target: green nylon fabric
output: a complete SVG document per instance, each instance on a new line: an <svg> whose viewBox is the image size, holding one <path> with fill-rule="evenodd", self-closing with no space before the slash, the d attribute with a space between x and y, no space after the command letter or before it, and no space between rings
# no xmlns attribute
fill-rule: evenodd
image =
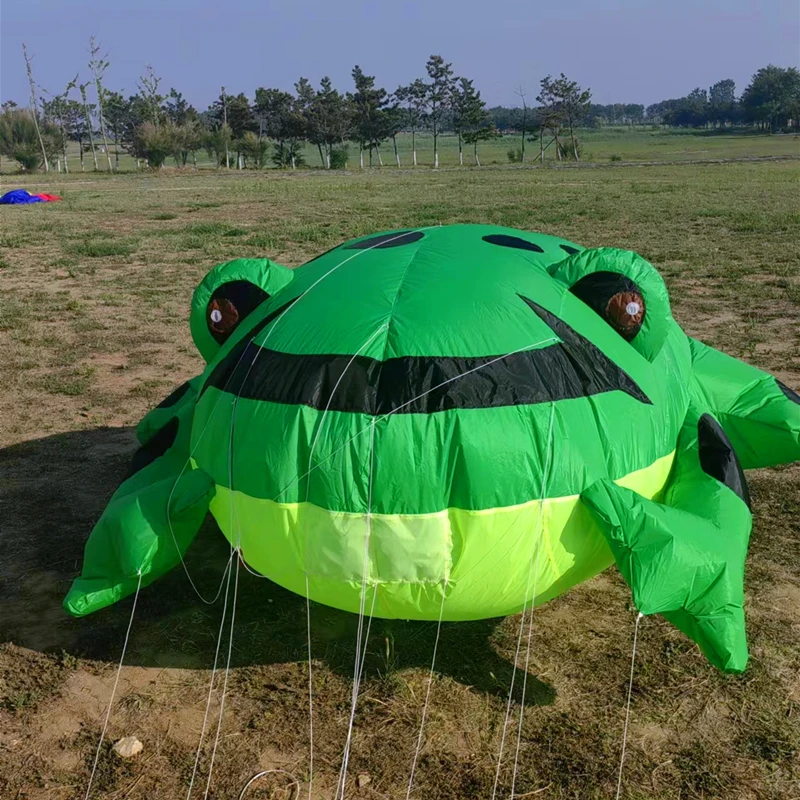
<svg viewBox="0 0 800 800"><path fill-rule="evenodd" d="M421 229L391 245L371 236L341 245L291 272L265 259L232 261L214 268L194 294L191 318L192 336L209 364L177 402L149 412L136 431L146 447L155 447L173 418L179 419L178 435L151 464L123 483L89 538L83 571L65 602L71 614L89 613L135 590L140 570L145 584L178 563L208 508L254 568L291 589L327 604L356 611L364 576L376 590L376 615L423 619L468 619L517 611L531 595L525 581L533 553L538 553L536 603L546 601L605 568L615 557L642 613L663 613L696 641L715 665L735 672L746 660L741 606L742 573L751 513L737 495L699 466L696 418L706 411L719 421L746 468L800 460L800 406L769 375L687 338L671 315L666 287L655 269L637 254L608 248L586 250L556 237L492 226L464 225ZM645 393L649 404L618 390L539 403L386 415L326 408L323 396L313 406L240 397L208 383L214 371L240 343L253 342L238 369L249 370L262 348L295 355L366 357L380 362L399 357L495 357L558 345L561 339L522 298L526 297L590 342ZM642 328L630 344L568 289L593 271L616 272L638 284L647 308ZM212 294L229 281L248 280L271 295L219 345L207 330L207 305ZM548 374L537 378L559 384L563 376Z"/></svg>

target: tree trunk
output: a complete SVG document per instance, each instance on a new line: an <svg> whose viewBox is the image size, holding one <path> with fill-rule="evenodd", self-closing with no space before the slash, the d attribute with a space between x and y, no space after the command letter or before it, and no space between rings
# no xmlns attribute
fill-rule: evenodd
<svg viewBox="0 0 800 800"><path fill-rule="evenodd" d="M99 107L99 119L102 137L103 137L104 146L109 172L113 171L110 155L102 107L102 100L98 97Z"/></svg>
<svg viewBox="0 0 800 800"><path fill-rule="evenodd" d="M79 140L79 150L80 158L81 172L85 172L84 153L83 142Z"/></svg>
<svg viewBox="0 0 800 800"><path fill-rule="evenodd" d="M439 164L438 149L438 131L434 127L433 139L434 137L434 168L438 169Z"/></svg>
<svg viewBox="0 0 800 800"><path fill-rule="evenodd" d="M572 125L570 125L570 134L571 138L574 157L577 163L579 161L579 157L576 140L574 135L574 131Z"/></svg>
<svg viewBox="0 0 800 800"><path fill-rule="evenodd" d="M399 155L397 145L396 135L394 133L392 137L393 141L393 144L396 163L398 168L400 168L401 164Z"/></svg>
<svg viewBox="0 0 800 800"><path fill-rule="evenodd" d="M115 152L115 169L118 173L119 169L119 148L118 131L115 130L114 134Z"/></svg>
<svg viewBox="0 0 800 800"><path fill-rule="evenodd" d="M542 165L544 162L544 156L543 133L544 129L543 125L540 129L540 161Z"/></svg>
<svg viewBox="0 0 800 800"><path fill-rule="evenodd" d="M363 143L359 142L359 153L360 167L363 171L364 167L364 166Z"/></svg>
<svg viewBox="0 0 800 800"><path fill-rule="evenodd" d="M323 168L325 168L326 164L326 160L324 154L323 155L322 143L318 141L318 150Z"/></svg>
<svg viewBox="0 0 800 800"><path fill-rule="evenodd" d="M417 154L415 140L415 130L416 129L412 128L412 152L413 166L417 168Z"/></svg>
<svg viewBox="0 0 800 800"><path fill-rule="evenodd" d="M527 119L523 118L522 132L521 141L521 163L525 163L525 148L526 120Z"/></svg>
<svg viewBox="0 0 800 800"><path fill-rule="evenodd" d="M478 155L478 143L477 138L474 143L474 156L475 164L480 167L481 166Z"/></svg>
<svg viewBox="0 0 800 800"><path fill-rule="evenodd" d="M463 166L463 158L462 139L460 131L458 133L459 162L460 166Z"/></svg>
<svg viewBox="0 0 800 800"><path fill-rule="evenodd" d="M558 129L556 129L554 133L556 148L557 158L560 162L562 160L561 151L561 147L560 142L558 136Z"/></svg>
<svg viewBox="0 0 800 800"><path fill-rule="evenodd" d="M376 144L376 150L378 158L379 167L383 167L385 165L383 165L381 153L379 144Z"/></svg>

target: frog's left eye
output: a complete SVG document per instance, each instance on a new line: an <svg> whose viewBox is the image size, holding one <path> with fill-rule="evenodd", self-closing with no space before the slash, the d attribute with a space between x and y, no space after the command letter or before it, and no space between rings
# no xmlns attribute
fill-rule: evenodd
<svg viewBox="0 0 800 800"><path fill-rule="evenodd" d="M644 322L647 309L642 291L634 281L618 273L603 271L598 271L585 276L571 287L570 291L602 317L627 341L632 341L640 331Z"/></svg>
<svg viewBox="0 0 800 800"><path fill-rule="evenodd" d="M245 280L239 280L225 283L218 287L212 294L206 308L206 319L209 333L219 344L223 344L236 328L241 320L251 313L256 307L269 298L269 294L259 287Z"/></svg>

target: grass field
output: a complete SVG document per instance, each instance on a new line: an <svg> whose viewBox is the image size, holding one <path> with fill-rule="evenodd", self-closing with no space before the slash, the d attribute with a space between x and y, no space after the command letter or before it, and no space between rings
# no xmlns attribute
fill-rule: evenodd
<svg viewBox="0 0 800 800"><path fill-rule="evenodd" d="M582 151L581 158L585 163L634 162L677 162L753 158L800 156L800 137L793 135L768 135L740 132L652 129L642 128L608 128L579 131L578 138ZM521 136L507 136L479 144L480 163L487 166L509 164L508 151L521 148ZM457 136L444 134L439 141L441 167L450 167L459 165ZM418 169L428 168L433 162L433 139L428 132L416 134ZM413 165L411 135L405 133L398 135L398 152L402 167L409 168ZM306 145L303 157L308 168L321 169L321 160L316 146ZM526 161L535 163L539 158L539 139L526 142ZM391 141L382 146L382 157L386 169L396 168ZM73 144L68 154L71 173L81 172L78 146ZM135 159L120 151L120 171L135 171L137 167ZM204 151L197 154L199 170L213 169L214 165ZM349 144L349 167L356 170L359 166L357 146ZM0 172L9 174L19 170L16 163L3 158ZM474 164L471 146L464 144L464 164ZM545 151L545 163L555 163L555 149L551 147ZM93 170L92 154L84 154L84 167L87 172ZM107 170L106 158L98 151L99 171ZM174 165L174 160L168 159L167 166ZM230 162L235 164L235 153Z"/></svg>
<svg viewBox="0 0 800 800"><path fill-rule="evenodd" d="M0 643L0 797L51 800L83 797L130 613L131 600L81 621L66 618L59 605L80 563L84 539L122 476L135 445L131 426L172 388L202 368L188 332L187 309L193 287L211 265L231 257L267 255L293 266L351 236L385 228L482 221L554 233L590 246L612 245L636 250L658 266L670 288L675 316L689 333L800 386L800 216L797 161L646 167L384 171L362 174L177 172L143 175L16 178L25 185L64 195L60 204L2 208L0 223ZM787 800L800 796L800 465L749 473L756 519L747 571L747 610L752 660L744 676L716 673L686 638L658 617L641 622L622 796L628 800ZM616 791L634 623L629 591L614 568L536 611L515 797L609 799ZM204 712L221 610L198 602L181 569L142 592L92 797L131 800L185 798ZM308 773L305 600L242 572L224 721L209 799L237 798L248 778L261 769L282 768L303 780ZM420 800L490 799L520 618L444 625L414 792ZM423 704L436 625L373 621L350 761L348 798L367 800L404 797ZM322 607L312 608L315 713L315 799L333 798L348 719L357 618ZM189 553L188 566L205 595L213 594L226 559L226 542L209 523ZM135 734L146 748L135 761L119 761L109 752L110 743ZM699 140L673 137L642 152L642 160L667 160L667 147L694 148ZM292 791L274 777L246 798L291 799ZM585 142L587 149L638 157L623 138L616 145ZM500 772L500 798L511 791L511 759ZM199 785L204 787L211 740L202 753ZM719 158L738 153L719 145Z"/></svg>

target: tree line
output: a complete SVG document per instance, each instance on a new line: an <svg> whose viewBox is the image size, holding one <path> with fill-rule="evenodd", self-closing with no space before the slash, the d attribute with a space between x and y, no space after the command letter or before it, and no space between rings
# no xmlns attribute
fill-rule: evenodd
<svg viewBox="0 0 800 800"><path fill-rule="evenodd" d="M488 108L473 80L457 75L441 55L430 55L422 76L389 92L358 65L352 67L352 88L340 92L326 76L317 87L301 76L291 91L259 86L251 97L222 90L209 108L199 112L176 88L163 89L161 77L148 65L131 95L107 88L105 76L110 64L94 37L90 37L86 79L76 75L58 92L47 91L36 82L26 47L22 46L31 94L26 108L8 100L0 113L0 154L16 160L26 171L42 167L70 170L69 144L76 143L82 171L90 157L92 170L118 170L121 150L150 167L160 168L171 156L179 166L197 165L197 154L204 152L217 166L259 169L268 165L294 169L303 165L308 144L317 150L322 169L347 168L356 150L359 167L382 165L389 152L397 167L402 165L396 137L402 132L411 136L411 164L418 166L417 135L424 130L433 137L432 165L438 168L440 136L445 132L457 138L460 165L470 149L472 162L480 166L479 143L507 134L516 133L519 144L508 153L511 161L527 161L526 143L538 144L538 157L543 161L548 148L559 159L580 160L579 128L613 125L652 124L697 127L751 123L773 132L800 121L800 72L770 65L758 71L738 99L733 80L721 80L708 90L696 89L685 97L646 106L639 104L592 104L590 91L563 75L542 78L533 104L522 87L516 91L521 106Z"/></svg>

